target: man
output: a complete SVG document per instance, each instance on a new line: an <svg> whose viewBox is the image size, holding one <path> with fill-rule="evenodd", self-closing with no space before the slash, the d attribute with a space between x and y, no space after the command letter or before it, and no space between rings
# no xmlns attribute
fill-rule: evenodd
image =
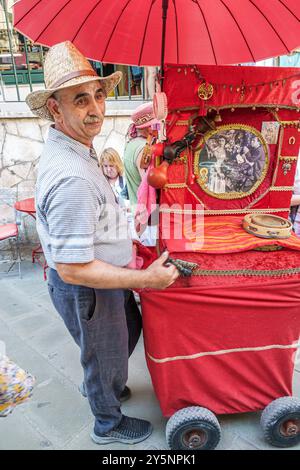
<svg viewBox="0 0 300 470"><path fill-rule="evenodd" d="M257 136L253 136L251 139L250 144L250 150L248 154L246 155L247 161L251 164L252 168L253 181L254 183L260 179L262 175L262 173L265 163L265 157L264 150L262 146L260 141Z"/></svg>
<svg viewBox="0 0 300 470"><path fill-rule="evenodd" d="M26 100L33 113L40 117L53 121L43 153L40 160L36 191L37 229L49 268L49 292L53 303L75 341L81 349L81 363L83 367L85 390L96 422L91 436L94 442L101 444L113 442L132 443L140 442L151 434L152 428L150 422L121 415L120 399L127 380L128 354L128 333L124 309L124 289L135 288L165 288L174 282L179 273L171 266L163 266L168 254L163 255L147 269L143 271L125 269L131 258L132 243L127 234L127 225L108 182L99 170L96 156L92 145L93 139L101 130L105 111L105 98L119 82L122 76L119 71L105 78L99 77L85 58L69 41L50 48L45 61L44 69L46 89L31 93Z"/></svg>
<svg viewBox="0 0 300 470"><path fill-rule="evenodd" d="M217 160L214 154L214 151L218 146L217 140L214 138L210 138L206 143L206 144L201 151L200 158L200 162L201 166L206 166L206 164L211 164L216 162Z"/></svg>

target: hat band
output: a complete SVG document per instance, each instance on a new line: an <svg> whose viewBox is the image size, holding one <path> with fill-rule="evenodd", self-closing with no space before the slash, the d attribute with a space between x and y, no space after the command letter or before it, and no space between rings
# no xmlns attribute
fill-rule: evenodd
<svg viewBox="0 0 300 470"><path fill-rule="evenodd" d="M54 83L51 87L52 88L58 88L65 83L75 78L82 76L98 76L98 74L93 70L79 70L81 71L76 71L68 74L63 77L59 80ZM98 78L101 79L101 77Z"/></svg>
<svg viewBox="0 0 300 470"><path fill-rule="evenodd" d="M136 125L141 125L145 123L150 121L150 120L154 119L154 115L152 114L146 114L141 117L136 119L134 122Z"/></svg>

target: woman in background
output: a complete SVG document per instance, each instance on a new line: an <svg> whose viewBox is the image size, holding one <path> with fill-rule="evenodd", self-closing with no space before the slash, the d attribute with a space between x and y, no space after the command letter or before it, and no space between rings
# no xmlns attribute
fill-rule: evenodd
<svg viewBox="0 0 300 470"><path fill-rule="evenodd" d="M109 182L116 197L118 201L121 206L126 206L124 200L128 199L127 190L124 176L124 167L121 159L118 153L115 149L111 148L106 148L102 153L99 159L99 163L102 169L103 173Z"/></svg>
<svg viewBox="0 0 300 470"><path fill-rule="evenodd" d="M131 212L127 189L124 176L124 166L119 154L114 148L105 148L99 158L99 164L112 189L119 204L126 212L131 238L138 240L138 237L135 230L133 216ZM140 335L142 327L142 321L137 302L139 303L139 296L130 290L124 290L125 306L126 319L129 333L129 342L128 347L130 356L136 345ZM127 391L129 390L127 386Z"/></svg>
<svg viewBox="0 0 300 470"><path fill-rule="evenodd" d="M131 235L132 239L138 240L138 236L135 230L134 225L134 219L132 211L131 212L129 197L126 183L124 175L124 166L119 154L115 149L111 148L106 148L100 156L99 160L99 164L102 169L104 175L107 179L110 185L118 203L123 208L126 213Z"/></svg>

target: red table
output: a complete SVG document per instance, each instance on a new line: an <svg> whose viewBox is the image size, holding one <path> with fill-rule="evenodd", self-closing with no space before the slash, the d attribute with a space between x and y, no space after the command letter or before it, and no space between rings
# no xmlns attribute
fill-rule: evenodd
<svg viewBox="0 0 300 470"><path fill-rule="evenodd" d="M36 220L36 215L35 202L34 198L29 198L19 201L17 201L14 206L17 211L25 213L31 216ZM40 243L33 251L32 249L32 264L33 262L34 264L36 260L42 267L44 272L44 277L45 281L47 278L46 274L46 270L48 267L46 260L42 261L40 259L40 255L43 255L43 251Z"/></svg>

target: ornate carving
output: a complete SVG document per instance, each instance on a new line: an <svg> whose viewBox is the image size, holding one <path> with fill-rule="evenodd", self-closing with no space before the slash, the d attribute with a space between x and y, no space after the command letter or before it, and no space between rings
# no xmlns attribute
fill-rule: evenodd
<svg viewBox="0 0 300 470"><path fill-rule="evenodd" d="M214 90L213 86L211 84L204 82L198 87L198 97L202 100L206 101L210 99L213 96Z"/></svg>

